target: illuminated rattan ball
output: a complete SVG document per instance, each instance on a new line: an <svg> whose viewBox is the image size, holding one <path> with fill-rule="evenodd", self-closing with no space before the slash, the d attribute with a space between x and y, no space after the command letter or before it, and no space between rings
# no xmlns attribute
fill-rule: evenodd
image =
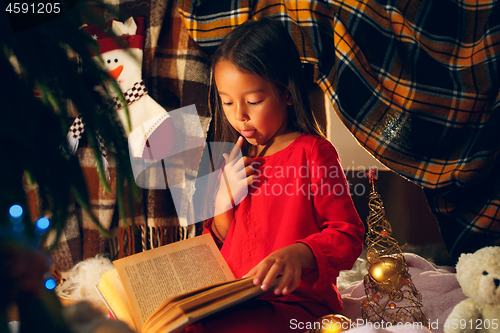
<svg viewBox="0 0 500 333"><path fill-rule="evenodd" d="M371 263L368 269L368 273L379 291L384 293L388 293L394 290L400 290L403 285L404 275L404 266L401 260L394 257L381 257L378 261Z"/></svg>

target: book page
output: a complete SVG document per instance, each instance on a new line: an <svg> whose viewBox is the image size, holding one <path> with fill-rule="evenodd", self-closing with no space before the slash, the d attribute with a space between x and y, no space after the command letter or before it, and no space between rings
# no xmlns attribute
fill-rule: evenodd
<svg viewBox="0 0 500 333"><path fill-rule="evenodd" d="M250 299L257 297L267 292L261 289L260 285L253 285L253 276L247 278L231 281L217 286L204 289L200 289L196 292L188 293L189 296L185 297L183 295L175 297L165 301L144 324L143 328L143 332L147 333L182 332L184 328L188 325L214 313L243 302ZM280 277L278 277L271 286L271 290L279 283Z"/></svg>
<svg viewBox="0 0 500 333"><path fill-rule="evenodd" d="M134 317L120 279L116 270L114 269L104 273L98 286L97 289L106 306L113 316L115 318L128 324L130 328L137 330L140 328L135 327Z"/></svg>
<svg viewBox="0 0 500 333"><path fill-rule="evenodd" d="M136 327L141 327L147 318L165 299L209 285L220 282L234 280L234 277L215 244L210 234L206 234L201 236L170 244L114 261L114 265L117 270L130 303L136 322Z"/></svg>

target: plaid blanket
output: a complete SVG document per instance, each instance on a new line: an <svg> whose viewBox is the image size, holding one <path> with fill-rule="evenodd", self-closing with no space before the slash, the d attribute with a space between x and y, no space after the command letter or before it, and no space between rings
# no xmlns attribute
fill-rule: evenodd
<svg viewBox="0 0 500 333"><path fill-rule="evenodd" d="M500 233L500 162L497 156L500 151L500 115L499 67L500 51L500 6L494 1L396 1L380 0L312 1L246 0L240 1L178 0L179 11L193 39L208 53L213 53L223 37L235 26L248 20L270 15L280 19L293 37L304 61L315 65L315 80L327 94L340 118L364 148L380 161L399 174L424 188L430 208L439 221L441 232L452 257L498 241Z"/></svg>
<svg viewBox="0 0 500 333"><path fill-rule="evenodd" d="M67 271L79 262L102 253L109 253L112 260L155 247L192 237L200 233L201 226L190 223L194 209L188 205L180 213L176 211L169 189L140 189L141 197L134 206L134 216L131 215L130 207L126 207L127 226L120 225L116 201L116 166L112 153L108 153L108 179L112 192L107 194L99 179L94 155L83 135L76 153L82 167L89 192L92 210L104 227L110 231L111 239L102 236L87 214L76 204L70 208L71 214L58 247L52 254L56 268L61 271ZM208 65L207 56L189 35L181 19L174 1L167 2L158 0L132 1L127 0L107 3L118 12L118 17L107 12L99 12L105 20L127 18L131 16L145 16L146 31L143 62L143 79L151 97L168 111L195 104L204 133L207 133L211 118L208 109ZM178 181L197 179L199 160L195 161L190 160L177 167L176 177ZM36 212L37 204L36 189L29 189L28 194L31 209ZM194 188L186 188L182 196L187 203L192 202Z"/></svg>

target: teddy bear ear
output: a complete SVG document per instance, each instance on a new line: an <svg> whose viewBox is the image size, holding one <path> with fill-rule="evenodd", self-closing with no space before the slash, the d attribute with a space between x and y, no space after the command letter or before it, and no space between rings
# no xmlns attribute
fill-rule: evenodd
<svg viewBox="0 0 500 333"><path fill-rule="evenodd" d="M459 258L458 262L456 266L457 272L460 268L460 267L464 266L466 261L473 255L470 253L462 253Z"/></svg>

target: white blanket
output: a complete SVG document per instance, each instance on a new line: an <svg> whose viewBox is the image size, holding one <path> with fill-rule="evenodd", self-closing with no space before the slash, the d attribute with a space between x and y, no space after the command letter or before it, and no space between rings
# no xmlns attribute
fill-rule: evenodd
<svg viewBox="0 0 500 333"><path fill-rule="evenodd" d="M422 310L424 314L429 321L430 329L434 332L442 332L447 318L450 313L456 304L466 298L455 276L455 268L446 266L437 266L431 263L419 256L411 253L404 253L413 282L416 287L422 296L422 301L423 305ZM362 322L361 311L362 302L365 298L365 294L363 281L357 281L352 283L341 292L344 305L344 309L341 313L355 322L362 324L356 328L350 330L350 332L363 333L408 331L414 332L428 332L428 328L408 324L402 327L392 326L392 327L372 325Z"/></svg>

